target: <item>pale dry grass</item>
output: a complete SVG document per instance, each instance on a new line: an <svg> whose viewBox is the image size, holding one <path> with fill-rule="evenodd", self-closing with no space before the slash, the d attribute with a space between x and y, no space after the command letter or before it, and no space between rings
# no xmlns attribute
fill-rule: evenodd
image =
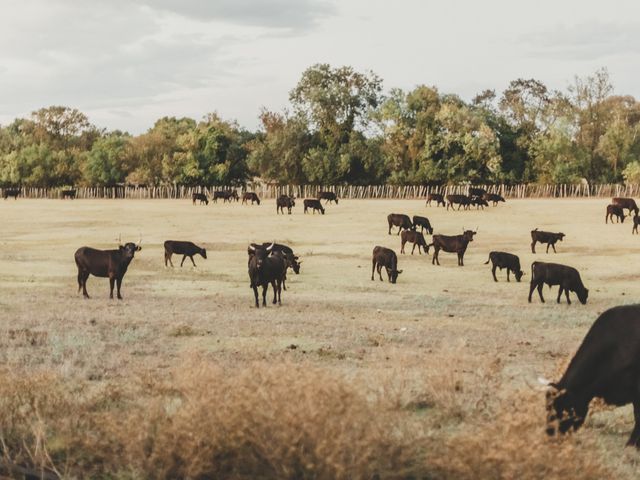
<svg viewBox="0 0 640 480"><path fill-rule="evenodd" d="M252 207L237 205L192 206L189 201L36 201L0 202L3 228L0 234L0 361L5 373L2 381L3 429L7 454L24 463L53 466L70 477L81 478L86 471L119 478L189 478L257 476L256 471L228 473L221 465L245 457L268 477L319 478L409 474L431 478L568 478L572 469L591 479L613 471L618 478L635 478L637 456L622 449L633 423L630 409L598 409L579 434L557 443L543 436L543 394L531 388L539 374L555 379L598 314L610 306L636 301L640 292L635 265L640 258L640 236L631 236L631 225L604 225L605 200L520 200L478 212L449 212L414 201L344 201L327 209L327 215L276 216L273 201ZM425 214L440 234L480 227L460 269L453 255L441 255L441 267L432 266L426 256L399 256L403 272L397 285L370 280L370 255L374 245L386 245L399 252L399 236L387 236L387 213ZM555 305L555 294L545 289L547 303L527 303L528 281L506 283L504 271L496 285L485 263L489 250L504 250L519 254L526 273L534 258L577 266L591 294L588 305ZM290 275L282 306L255 310L246 272L246 244L274 239L291 245L304 259L301 276ZM119 233L126 240L143 236L143 247L125 277L122 302L108 301L108 281L91 277L88 285L91 301L77 296L73 252L81 245L109 248ZM196 258L197 267L163 268L162 242L168 239L194 240L207 248L209 260ZM556 254L530 254L530 230L536 227L567 233ZM225 438L212 434L227 419L226 427L254 446L218 455ZM387 462L359 461L384 446L402 452ZM288 427L276 435L268 456L256 446L283 421ZM203 447L202 457L191 452L186 436ZM30 395L37 399L38 415L27 414ZM353 433L329 442L345 424ZM294 425L306 425L308 435L296 438ZM309 470L281 470L309 461ZM261 394L272 400L268 410L263 406ZM322 404L312 402L314 394L326 399ZM364 419L381 417L368 426Z"/></svg>

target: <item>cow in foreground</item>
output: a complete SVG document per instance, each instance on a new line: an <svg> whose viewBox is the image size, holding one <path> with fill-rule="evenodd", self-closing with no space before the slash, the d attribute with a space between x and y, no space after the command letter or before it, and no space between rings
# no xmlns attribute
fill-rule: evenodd
<svg viewBox="0 0 640 480"><path fill-rule="evenodd" d="M497 206L498 202L505 202L505 199L500 195L492 193L488 193L483 196L484 200L488 202L492 202L494 207Z"/></svg>
<svg viewBox="0 0 640 480"><path fill-rule="evenodd" d="M110 298L113 299L114 284L117 284L117 298L122 300L121 291L121 284L128 267L136 252L141 250L140 242L137 244L129 242L124 245L119 245L118 249L112 250L99 250L89 247L81 247L75 253L75 260L78 270L77 281L78 279L78 292L82 289L84 298L90 298L86 289L86 285L89 275L93 275L97 277L109 278L110 286Z"/></svg>
<svg viewBox="0 0 640 480"><path fill-rule="evenodd" d="M554 253L558 253L555 248L555 243L558 241L562 241L566 234L562 233L555 233L543 231L539 231L537 228L531 231L531 236L532 240L531 247L532 253L536 254L535 250L535 246L537 242L544 244L547 244L546 253L548 253L550 245L553 249Z"/></svg>
<svg viewBox="0 0 640 480"><path fill-rule="evenodd" d="M318 200L326 200L326 203L331 203L332 201L336 203L337 206L338 202L338 198L337 195L333 192L327 191L320 191L317 196Z"/></svg>
<svg viewBox="0 0 640 480"><path fill-rule="evenodd" d="M393 226L397 226L399 229L397 233L398 236L402 230L416 229L408 215L402 214L395 214L393 213L388 215L387 219L388 221L388 234L391 235L391 230Z"/></svg>
<svg viewBox="0 0 640 480"><path fill-rule="evenodd" d="M450 206L453 210L455 205L458 204L458 211L462 206L466 210L468 210L470 206L471 202L471 198L465 195L452 194L446 196L447 205L445 206L448 211Z"/></svg>
<svg viewBox="0 0 640 480"><path fill-rule="evenodd" d="M619 206L624 209L629 209L629 215L631 215L632 210L636 215L640 214L640 210L637 205L633 198L621 197L613 197L611 203Z"/></svg>
<svg viewBox="0 0 640 480"><path fill-rule="evenodd" d="M255 302L256 308L259 308L258 287L262 286L262 303L266 308L266 294L270 283L274 292L273 304L277 303L281 304L281 292L282 280L286 270L285 261L281 255L270 255L273 248L273 244L266 247L252 245L248 247L249 256L248 265L248 271L250 279L250 286L254 292Z"/></svg>
<svg viewBox="0 0 640 480"><path fill-rule="evenodd" d="M258 204L256 205L260 205L260 200L258 196L255 192L244 192L242 198L242 202L240 203L244 204L248 202L249 201L251 201L251 206L252 204L253 206L254 202Z"/></svg>
<svg viewBox="0 0 640 480"><path fill-rule="evenodd" d="M173 268L172 258L172 254L183 255L180 267L182 267L184 262L187 257L191 260L194 267L196 267L193 257L194 255L198 254L202 256L202 258L207 259L206 249L200 247L189 241L180 241L168 240L164 242L164 254L165 266L166 268L168 262Z"/></svg>
<svg viewBox="0 0 640 480"><path fill-rule="evenodd" d="M320 211L323 216L325 214L325 210L320 201L321 200L313 199L304 199L303 203L304 209L303 208L303 213L307 213L308 209L312 209L314 215L316 211Z"/></svg>
<svg viewBox="0 0 640 480"><path fill-rule="evenodd" d="M430 206L432 201L436 201L436 207L440 206L440 203L443 207L446 205L443 194L433 193L429 193L426 200L426 205Z"/></svg>
<svg viewBox="0 0 640 480"><path fill-rule="evenodd" d="M617 221L616 223L621 222L619 223L624 223L625 216L623 208L618 205L611 204L606 207L605 223L608 224L609 218L613 224L613 217L615 216Z"/></svg>
<svg viewBox="0 0 640 480"><path fill-rule="evenodd" d="M574 268L569 266L553 263L537 262L533 262L531 267L532 271L528 301L531 302L533 291L537 288L541 302L545 302L542 293L542 289L544 284L551 286L559 285L559 289L556 303L560 303L561 296L564 290L566 298L568 304L572 304L569 297L569 291L575 292L581 304L586 304L588 296L588 291L583 284L579 272Z"/></svg>
<svg viewBox="0 0 640 480"><path fill-rule="evenodd" d="M383 281L381 273L382 268L385 267L388 277L388 281L393 284L395 284L399 275L403 271L397 269L397 256L393 250L381 246L377 246L373 248L372 261L372 271L371 280L374 281L374 273L377 269L380 281Z"/></svg>
<svg viewBox="0 0 640 480"><path fill-rule="evenodd" d="M421 234L425 230L426 230L428 234L433 234L433 229L428 218L420 216L413 216L412 218L412 222L415 229L419 228L420 227Z"/></svg>
<svg viewBox="0 0 640 480"><path fill-rule="evenodd" d="M434 246L434 252L432 260L432 264L440 265L438 257L440 250L450 253L456 253L458 257L458 266L464 266L463 259L469 242L473 242L473 238L477 231L467 230L463 229L463 234L454 236L438 235L433 235L432 239L433 243L429 246Z"/></svg>
<svg viewBox="0 0 640 480"><path fill-rule="evenodd" d="M271 246L271 255L278 253L282 255L286 264L286 267L282 282L283 289L286 291L286 272L290 267L297 276L300 272L301 264L302 262L289 246L282 244L267 242L260 244L253 243L249 246L265 248ZM253 251L248 250L249 255L251 255Z"/></svg>
<svg viewBox="0 0 640 480"><path fill-rule="evenodd" d="M513 254L505 252L491 251L489 257L485 265L492 263L492 274L495 282L497 282L496 271L498 267L501 271L503 268L507 270L507 282L511 281L509 277L511 271L514 275L517 282L520 282L524 273L521 269L520 264L519 257Z"/></svg>
<svg viewBox="0 0 640 480"><path fill-rule="evenodd" d="M281 213L284 214L284 208L287 208L289 216L292 212L292 207L296 206L295 205L295 198L287 195L281 195L276 199L277 210L277 214Z"/></svg>
<svg viewBox="0 0 640 480"><path fill-rule="evenodd" d="M562 434L577 430L584 422L587 416L590 402L594 398L600 398L607 404L617 406L633 403L635 424L626 445L640 448L640 368L640 305L626 305L612 308L601 314L592 325L561 379L555 383L539 379L549 387L546 393L547 411L547 427L546 431L548 435Z"/></svg>
<svg viewBox="0 0 640 480"><path fill-rule="evenodd" d="M208 205L209 201L205 193L193 193L192 196L192 204L195 205L196 201L200 201L200 205L204 204Z"/></svg>
<svg viewBox="0 0 640 480"><path fill-rule="evenodd" d="M21 191L19 188L8 188L3 190L3 197L5 200L9 197L13 197L16 201L18 197L19 195L20 197Z"/></svg>
<svg viewBox="0 0 640 480"><path fill-rule="evenodd" d="M413 255L416 246L418 246L419 254L422 254L421 249L424 249L427 254L429 253L429 246L426 242L424 237L422 233L412 230L403 230L401 237L401 253L404 254L404 248L406 243L409 242L413 244L411 254Z"/></svg>

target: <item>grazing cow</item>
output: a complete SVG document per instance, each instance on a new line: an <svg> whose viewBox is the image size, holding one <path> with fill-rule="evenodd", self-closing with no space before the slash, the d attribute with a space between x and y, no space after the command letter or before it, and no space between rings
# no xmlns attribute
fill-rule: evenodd
<svg viewBox="0 0 640 480"><path fill-rule="evenodd" d="M216 203L218 198L222 198L223 199L223 203L230 202L233 200L238 201L239 197L236 190L227 190L223 191L215 191L213 197L213 202Z"/></svg>
<svg viewBox="0 0 640 480"><path fill-rule="evenodd" d="M640 223L640 216L638 215L634 215L633 220L633 225L632 234L637 234L638 232L638 226Z"/></svg>
<svg viewBox="0 0 640 480"><path fill-rule="evenodd" d="M287 195L280 195L277 199L276 203L277 207L277 214L281 213L284 214L284 208L287 208L289 216L292 213L291 210L295 205L295 198Z"/></svg>
<svg viewBox="0 0 640 480"><path fill-rule="evenodd" d="M463 229L463 234L454 236L437 235L433 235L432 239L433 243L429 245L434 247L434 252L432 260L432 264L440 265L438 256L440 250L450 253L457 253L458 259L458 266L464 266L463 258L469 242L473 242L473 238L477 231L465 230Z"/></svg>
<svg viewBox="0 0 640 480"><path fill-rule="evenodd" d="M71 199L75 199L76 197L76 190L74 189L64 189L66 190L62 190L60 193L62 199L67 199L67 198Z"/></svg>
<svg viewBox="0 0 640 480"><path fill-rule="evenodd" d="M260 204L260 200L258 196L255 192L244 192L242 198L242 204L246 204L250 200L252 205L253 205L255 201L259 206Z"/></svg>
<svg viewBox="0 0 640 480"><path fill-rule="evenodd" d="M531 303L533 291L537 288L541 301L545 302L542 293L542 289L544 284L551 286L559 285L559 289L556 303L560 303L560 299L564 290L567 302L570 305L569 291L575 292L579 300L582 304L586 304L588 296L588 291L583 284L579 273L575 268L561 264L538 262L533 262L531 267L532 269L532 276L530 284L530 292L527 300Z"/></svg>
<svg viewBox="0 0 640 480"><path fill-rule="evenodd" d="M304 199L303 203L304 209L303 213L304 212L306 215L308 208L312 209L313 213L314 215L316 211L320 211L323 215L325 214L325 210L323 206L321 204L320 200L314 199Z"/></svg>
<svg viewBox="0 0 640 480"><path fill-rule="evenodd" d="M9 197L14 197L14 200L17 200L18 196L22 193L20 188L8 188L3 190L3 196L5 200Z"/></svg>
<svg viewBox="0 0 640 480"><path fill-rule="evenodd" d="M543 244L547 243L546 253L548 253L549 247L550 245L553 249L554 253L557 253L555 247L555 243L558 241L563 241L565 234L563 233L551 233L553 232L540 231L539 232L537 228L531 231L531 236L532 240L531 247L532 253L536 254L535 249L536 242L539 242Z"/></svg>
<svg viewBox="0 0 640 480"><path fill-rule="evenodd" d="M478 187L469 187L468 197L482 197L488 193L485 189Z"/></svg>
<svg viewBox="0 0 640 480"><path fill-rule="evenodd" d="M428 255L429 251L429 246L426 242L424 237L422 233L412 230L403 230L401 237L401 253L404 254L404 247L407 242L413 243L412 251L411 254L413 255L416 246L418 246L419 254L422 254L421 249L422 247Z"/></svg>
<svg viewBox="0 0 640 480"><path fill-rule="evenodd" d="M636 215L640 214L640 211L634 199L633 198L619 197L613 197L612 200L612 204L618 205L624 209L629 209L629 215L631 215L631 211L634 211Z"/></svg>
<svg viewBox="0 0 640 480"><path fill-rule="evenodd" d="M285 261L281 255L270 255L273 245L265 247L249 245L248 249L249 253L248 269L250 280L250 286L254 292L255 302L256 308L259 308L258 292L257 287L262 285L262 303L266 308L266 295L269 284L272 286L274 293L273 303L281 303L281 290L282 280L286 270Z"/></svg>
<svg viewBox="0 0 640 480"><path fill-rule="evenodd" d="M433 234L433 229L428 218L420 216L413 216L412 219L412 223L413 221L414 228L420 227L422 233L425 229L426 230L428 234Z"/></svg>
<svg viewBox="0 0 640 480"><path fill-rule="evenodd" d="M476 208L482 207L483 210L485 206L489 206L486 200L479 196L473 196L475 197L471 197L470 204L476 206Z"/></svg>
<svg viewBox="0 0 640 480"><path fill-rule="evenodd" d="M205 259L207 260L206 249L200 247L189 241L180 241L168 240L164 242L164 246L165 254L164 252L165 268L168 262L173 268L172 257L173 254L183 255L183 256L180 266L181 268L186 258L189 257L194 267L196 267L193 257L194 255L199 254Z"/></svg>
<svg viewBox="0 0 640 480"><path fill-rule="evenodd" d="M399 229L397 233L399 235L402 229L407 230L411 229L411 230L415 229L414 225L413 225L409 216L402 214L392 214L394 213L388 215L387 220L388 218L388 234L391 235L391 228L396 225Z"/></svg>
<svg viewBox="0 0 640 480"><path fill-rule="evenodd" d="M624 223L625 216L623 208L615 204L611 204L606 207L606 211L605 222L607 224L610 218L613 224L613 217L615 216L617 221L616 223L620 222Z"/></svg>
<svg viewBox="0 0 640 480"><path fill-rule="evenodd" d="M509 275L511 271L515 276L517 282L520 282L524 273L521 269L520 264L519 257L513 254L503 252L493 251L489 253L489 258L485 264L485 265L492 261L492 274L495 282L497 282L496 271L497 267L501 270L506 267L507 271L507 281L510 281Z"/></svg>
<svg viewBox="0 0 640 480"><path fill-rule="evenodd" d="M393 284L397 282L398 275L402 273L402 270L397 270L397 256L393 250L381 246L377 246L373 248L372 263L372 271L371 280L374 281L374 272L377 270L380 280L383 281L381 274L381 269L385 267L388 277L388 281Z"/></svg>
<svg viewBox="0 0 640 480"><path fill-rule="evenodd" d="M579 429L587 417L590 402L594 398L600 398L608 405L621 406L633 403L635 424L626 446L640 447L640 371L638 367L640 360L640 305L625 305L608 309L597 318L587 333L561 379L555 384L540 378L549 388L546 393L547 423L547 435L563 434Z"/></svg>
<svg viewBox="0 0 640 480"><path fill-rule="evenodd" d="M89 247L81 247L75 253L75 260L78 270L77 281L78 279L78 292L82 289L84 298L90 298L87 292L86 286L87 280L90 274L98 277L108 277L110 282L110 298L113 299L114 284L117 284L117 298L122 300L121 291L121 284L128 267L136 252L141 250L140 242L137 244L129 242L124 245L119 245L118 249L112 250L99 250Z"/></svg>
<svg viewBox="0 0 640 480"><path fill-rule="evenodd" d="M328 201L325 203L331 203L333 200L337 205L338 203L338 199L337 195L333 192L326 191L322 191L318 193L318 200L324 200Z"/></svg>
<svg viewBox="0 0 640 480"><path fill-rule="evenodd" d="M204 193L193 193L192 196L192 202L194 206L196 203L196 201L200 201L200 205L204 204L208 205L209 201L206 194Z"/></svg>
<svg viewBox="0 0 640 480"><path fill-rule="evenodd" d="M493 202L493 207L497 206L498 202L505 202L505 199L500 195L492 193L488 193L483 196L484 200L488 202Z"/></svg>
<svg viewBox="0 0 640 480"><path fill-rule="evenodd" d="M436 201L436 206L440 206L441 203L443 207L445 206L445 202L444 198L442 194L435 193L431 193L427 195L426 205L430 206L432 201Z"/></svg>
<svg viewBox="0 0 640 480"><path fill-rule="evenodd" d="M450 194L446 196L447 205L446 207L448 211L450 206L453 210L455 204L459 204L458 209L459 211L462 206L466 210L468 210L471 203L471 198L465 195Z"/></svg>

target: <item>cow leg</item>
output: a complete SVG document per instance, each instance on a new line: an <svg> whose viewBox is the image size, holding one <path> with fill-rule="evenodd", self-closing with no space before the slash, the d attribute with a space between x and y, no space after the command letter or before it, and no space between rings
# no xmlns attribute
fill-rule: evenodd
<svg viewBox="0 0 640 480"><path fill-rule="evenodd" d="M257 286L252 280L252 286L254 293L255 300L255 304L256 308L259 308L259 300Z"/></svg>
<svg viewBox="0 0 640 480"><path fill-rule="evenodd" d="M510 270L511 269L507 268L507 281L510 282Z"/></svg>
<svg viewBox="0 0 640 480"><path fill-rule="evenodd" d="M189 256L190 260L191 260L194 267L196 267L196 265L194 261L193 256Z"/></svg>
<svg viewBox="0 0 640 480"><path fill-rule="evenodd" d="M561 296L563 292L564 289L562 285L560 285L559 288L557 299L557 303L559 304L560 302ZM567 299L568 297L568 289L567 291Z"/></svg>
<svg viewBox="0 0 640 480"><path fill-rule="evenodd" d="M548 253L549 249L549 248L551 245L552 244L548 243L546 249L546 253Z"/></svg>
<svg viewBox="0 0 640 480"><path fill-rule="evenodd" d="M405 242L403 239L401 242L401 251L400 249L401 254L402 254L406 253L404 252Z"/></svg>
<svg viewBox="0 0 640 480"><path fill-rule="evenodd" d="M530 290L528 298L528 302L531 303L532 299L532 295L534 290L535 290L536 286L534 282L532 281L531 280L530 286Z"/></svg>
<svg viewBox="0 0 640 480"><path fill-rule="evenodd" d="M375 258L372 262L372 270L371 279L373 282L374 278L374 276L376 265L376 263Z"/></svg>
<svg viewBox="0 0 640 480"><path fill-rule="evenodd" d="M436 248L434 250L434 254L432 260L432 264L436 263L434 264L440 265L438 256L439 250L440 249Z"/></svg>
<svg viewBox="0 0 640 480"><path fill-rule="evenodd" d="M272 303L275 304L277 303L277 296L278 290L276 285L276 281L274 278L271 282L271 284L273 291L273 299Z"/></svg>
<svg viewBox="0 0 640 480"><path fill-rule="evenodd" d="M543 297L542 291L544 283L540 283L537 287L538 292L542 303L545 303L545 301Z"/></svg>
<svg viewBox="0 0 640 480"><path fill-rule="evenodd" d="M552 243L551 245L553 249L554 253L558 253L557 252L555 248L555 243Z"/></svg>
<svg viewBox="0 0 640 480"><path fill-rule="evenodd" d="M110 299L113 299L113 293L115 282L115 278L110 276L109 278L110 286Z"/></svg>
<svg viewBox="0 0 640 480"><path fill-rule="evenodd" d="M183 255L182 261L181 262L180 267L182 267L185 260L187 256L188 255Z"/></svg>
<svg viewBox="0 0 640 480"><path fill-rule="evenodd" d="M377 266L377 272L379 276L380 281L383 281L383 279L381 275L382 266L383 265L379 264Z"/></svg>
<svg viewBox="0 0 640 480"><path fill-rule="evenodd" d="M89 276L89 272L84 271L81 278L83 295L84 298L90 298L87 291L86 286L87 281Z"/></svg>
<svg viewBox="0 0 640 480"><path fill-rule="evenodd" d="M536 240L532 241L531 246L532 253L534 254L536 253L535 250L536 241L534 241Z"/></svg>
<svg viewBox="0 0 640 480"><path fill-rule="evenodd" d="M460 266L464 266L463 259L464 253L458 253L458 265Z"/></svg>
<svg viewBox="0 0 640 480"><path fill-rule="evenodd" d="M263 288L262 293L262 299L263 299L262 304L265 308L266 306L266 295L268 288L269 283L265 282L262 287Z"/></svg>
<svg viewBox="0 0 640 480"><path fill-rule="evenodd" d="M122 279L121 277L116 279L117 291L117 298L121 300L124 298L121 295L121 291Z"/></svg>
<svg viewBox="0 0 640 480"><path fill-rule="evenodd" d="M636 448L640 448L640 400L634 400L633 402L634 412L634 416L635 424L631 434L628 441L626 445L629 446L635 446Z"/></svg>
<svg viewBox="0 0 640 480"><path fill-rule="evenodd" d="M397 235L400 235L400 233L402 229L402 227L400 226L398 227L399 229L397 233Z"/></svg>
<svg viewBox="0 0 640 480"><path fill-rule="evenodd" d="M416 247L416 245L419 245L416 243L414 243L412 248L411 255L413 255ZM420 247L418 247L419 249L419 254L420 252Z"/></svg>
<svg viewBox="0 0 640 480"><path fill-rule="evenodd" d="M569 293L569 289L567 288L565 288L565 293L567 301L567 304L571 304Z"/></svg>
<svg viewBox="0 0 640 480"><path fill-rule="evenodd" d="M492 274L495 282L498 282L496 275L496 271L497 267L496 265L493 265L492 270Z"/></svg>

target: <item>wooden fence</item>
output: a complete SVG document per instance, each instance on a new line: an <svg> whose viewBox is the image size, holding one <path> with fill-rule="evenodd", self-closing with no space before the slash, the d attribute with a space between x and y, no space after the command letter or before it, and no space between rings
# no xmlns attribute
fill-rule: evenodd
<svg viewBox="0 0 640 480"><path fill-rule="evenodd" d="M417 199L426 197L427 193L460 194L467 193L469 187L465 185L445 186L404 186L382 185L354 186L333 186L299 185L281 186L265 184L248 185L247 190L256 192L262 199L272 199L281 194L293 195L297 198L315 198L319 191L331 191L336 193L339 198L356 199ZM601 185L549 185L523 184L521 185L477 185L491 192L497 193L507 198L563 198L586 197L631 197L640 196L640 185L605 184ZM240 196L243 190L239 187L191 187L175 185L151 187L80 187L76 189L76 198L81 199L191 199L192 193L205 192L210 196L216 190L236 189ZM25 198L42 199L62 199L62 188L50 188L22 187L20 195ZM4 196L5 189L0 188L0 195Z"/></svg>

